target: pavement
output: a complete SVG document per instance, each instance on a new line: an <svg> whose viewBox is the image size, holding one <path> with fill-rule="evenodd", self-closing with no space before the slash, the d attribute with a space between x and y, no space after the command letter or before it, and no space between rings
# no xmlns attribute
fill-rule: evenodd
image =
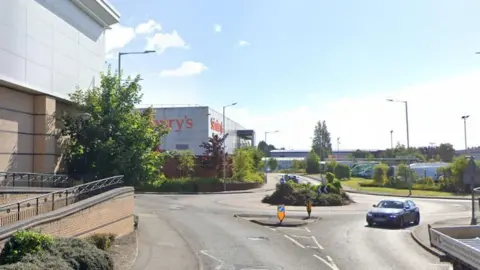
<svg viewBox="0 0 480 270"><path fill-rule="evenodd" d="M213 269L217 270L278 269L286 270L321 269L337 270L350 269L368 270L375 269L451 269L451 265L440 262L438 258L420 247L411 236L413 230L427 224L432 224L444 220L469 216L470 203L462 200L430 199L413 199L421 210L422 219L419 226L412 226L401 229L373 228L366 226L365 215L371 205L387 197L359 194L349 194L357 203L336 207L312 207L312 217L318 217L318 221L291 227L280 227L275 225L276 207L260 203L263 197L271 192L250 193L222 195L218 194L202 195L162 195L140 194L136 195L135 203L136 211L139 216L139 256L132 269L137 270L176 269ZM306 207L286 207L286 216L284 222L294 222L306 217ZM252 216L257 220L268 219L272 220L262 225L252 223L244 216ZM269 185L274 186L279 179L278 175L271 174L268 179ZM316 180L302 177L302 181L312 182Z"/></svg>

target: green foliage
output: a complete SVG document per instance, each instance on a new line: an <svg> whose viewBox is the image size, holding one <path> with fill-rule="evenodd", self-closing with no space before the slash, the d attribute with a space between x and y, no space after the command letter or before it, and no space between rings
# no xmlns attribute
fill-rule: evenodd
<svg viewBox="0 0 480 270"><path fill-rule="evenodd" d="M270 151L275 150L276 150L275 146L270 144L271 145L266 145L268 144L264 141L260 141L258 144L257 149L261 151L264 157L270 157Z"/></svg>
<svg viewBox="0 0 480 270"><path fill-rule="evenodd" d="M326 160L328 156L332 151L331 137L326 124L326 121L318 121L315 127L314 131L314 135L312 141L312 149L319 157L321 161Z"/></svg>
<svg viewBox="0 0 480 270"><path fill-rule="evenodd" d="M275 171L278 166L278 164L277 159L273 158L269 158L267 163L270 170L271 171Z"/></svg>
<svg viewBox="0 0 480 270"><path fill-rule="evenodd" d="M262 182L264 181L262 176L259 172L259 167L261 158L261 154L258 149L251 147L242 147L236 149L233 156L233 179L238 181L247 182Z"/></svg>
<svg viewBox="0 0 480 270"><path fill-rule="evenodd" d="M114 175L124 175L125 184L138 184L143 181L149 181L157 176L160 172L161 167L165 161L164 155L156 151L162 139L169 131L164 125L155 125L154 120L154 112L151 107L141 112L135 110L135 106L139 104L142 96L139 76L133 79L129 77L123 82L119 80L118 74L112 74L110 70L106 74L102 74L100 86L85 90L77 89L70 97L71 101L76 105L79 111L89 114L89 119L83 119L77 115L62 115L63 126L61 135L69 137L64 154L67 170L72 174L88 174L90 180L108 177Z"/></svg>
<svg viewBox="0 0 480 270"><path fill-rule="evenodd" d="M384 185L388 181L387 174L389 167L385 164L376 164L374 168L374 172L373 179L376 184L380 185Z"/></svg>
<svg viewBox="0 0 480 270"><path fill-rule="evenodd" d="M86 240L98 248L105 251L109 249L114 242L116 238L117 237L113 234L109 233L101 233L97 234L94 234L88 237L87 238Z"/></svg>
<svg viewBox="0 0 480 270"><path fill-rule="evenodd" d="M336 165L337 167L337 162L335 160L331 160L326 163L326 171L329 172L334 173L335 171Z"/></svg>
<svg viewBox="0 0 480 270"><path fill-rule="evenodd" d="M183 173L180 174L184 177L190 176L189 175L194 171L195 163L195 155L193 151L189 150L177 150L172 153L172 156L178 160L178 162L177 169Z"/></svg>
<svg viewBox="0 0 480 270"><path fill-rule="evenodd" d="M335 167L334 171L336 179L350 179L351 175L351 170L349 166L347 165L338 163Z"/></svg>
<svg viewBox="0 0 480 270"><path fill-rule="evenodd" d="M305 170L307 166L307 163L305 159L301 160L294 159L293 161L292 159L292 169L299 170Z"/></svg>
<svg viewBox="0 0 480 270"><path fill-rule="evenodd" d="M341 183L338 181L328 185L329 194L317 194L318 186L307 184L297 184L293 181L289 181L284 184L278 184L275 191L271 195L267 195L261 202L275 205L282 204L296 206L305 206L308 201L312 202L312 206L338 206L350 203L350 199L345 193L341 191Z"/></svg>
<svg viewBox="0 0 480 270"><path fill-rule="evenodd" d="M138 229L139 221L139 216L135 214L134 215L134 230L137 230Z"/></svg>
<svg viewBox="0 0 480 270"><path fill-rule="evenodd" d="M43 253L39 253L34 255L32 254L28 254L20 261L16 263L10 264L0 265L0 270L43 270L47 269L58 270L77 270L73 268L62 258L53 255L48 252Z"/></svg>
<svg viewBox="0 0 480 270"><path fill-rule="evenodd" d="M309 174L315 174L320 172L319 161L320 163L320 158L314 151L310 151L306 159L306 172Z"/></svg>
<svg viewBox="0 0 480 270"><path fill-rule="evenodd" d="M335 175L333 173L329 172L326 173L326 178L328 183L333 183L335 179Z"/></svg>
<svg viewBox="0 0 480 270"><path fill-rule="evenodd" d="M15 263L19 261L27 254L31 254L42 253L44 249L48 248L53 242L53 238L47 235L42 234L32 231L27 230L14 233L6 243L0 254L0 264L8 264Z"/></svg>

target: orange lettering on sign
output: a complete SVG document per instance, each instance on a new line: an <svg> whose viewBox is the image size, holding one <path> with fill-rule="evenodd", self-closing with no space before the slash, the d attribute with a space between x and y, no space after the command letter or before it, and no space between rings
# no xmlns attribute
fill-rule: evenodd
<svg viewBox="0 0 480 270"><path fill-rule="evenodd" d="M224 132L223 128L224 130L223 124L214 118L211 118L210 123L210 128L211 130L219 133L223 133Z"/></svg>
<svg viewBox="0 0 480 270"><path fill-rule="evenodd" d="M184 116L184 118L172 119L155 120L156 125L164 125L164 126L169 128L173 131L178 132L182 131L185 128L189 129L193 128L193 121L192 119L187 117L188 116Z"/></svg>

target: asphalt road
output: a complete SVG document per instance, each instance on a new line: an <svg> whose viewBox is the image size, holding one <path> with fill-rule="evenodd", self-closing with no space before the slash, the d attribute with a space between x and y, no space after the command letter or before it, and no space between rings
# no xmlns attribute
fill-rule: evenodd
<svg viewBox="0 0 480 270"><path fill-rule="evenodd" d="M313 209L312 215L319 216L320 220L305 227L293 228L266 228L232 216L236 213L267 214L275 215L275 206L268 206L260 203L261 198L268 193L248 193L246 194L192 195L136 195L136 211L140 217L139 230L139 254L133 269L137 270L160 269L215 269L220 270L289 269L293 270L310 269L328 269L332 270L357 269L450 269L449 264L439 263L438 259L418 246L410 236L411 227L403 229L366 228L365 215L369 207L384 198L377 196L350 194L357 203L340 207L318 207ZM469 216L469 201L454 200L414 199L421 211L422 223L431 223L448 218ZM287 217L294 215L305 215L305 209L301 207L286 207ZM278 181L278 176L272 175L268 181ZM302 181L315 182L315 180L302 178Z"/></svg>

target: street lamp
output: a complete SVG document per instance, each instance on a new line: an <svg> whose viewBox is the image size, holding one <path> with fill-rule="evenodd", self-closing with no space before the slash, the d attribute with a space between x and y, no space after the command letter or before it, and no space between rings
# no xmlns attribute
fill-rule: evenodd
<svg viewBox="0 0 480 270"><path fill-rule="evenodd" d="M408 108L408 102L406 101L397 100L391 99L387 99L387 101L392 102L404 103L405 105L406 126L407 140L407 150L409 150L410 149L409 144L409 127ZM408 177L409 185L409 196L413 195L412 194L412 189L411 176L410 178L411 171L409 167L409 172L407 176ZM408 163L410 163L410 160L407 160Z"/></svg>
<svg viewBox="0 0 480 270"><path fill-rule="evenodd" d="M463 119L464 123L464 137L465 149L465 153L468 154L467 138L467 134L466 121L469 117L469 115L464 115L460 118Z"/></svg>
<svg viewBox="0 0 480 270"><path fill-rule="evenodd" d="M278 133L279 131L280 130L276 130L274 131L269 131L265 132L265 139L264 141L266 145L267 149L266 149L268 153L267 133L268 134ZM265 184L267 181L267 156L264 162L265 179Z"/></svg>
<svg viewBox="0 0 480 270"><path fill-rule="evenodd" d="M409 149L409 125L408 108L408 103L407 101L395 100L391 99L387 99L387 101L392 102L404 103L405 105L406 124L407 142L407 149Z"/></svg>
<svg viewBox="0 0 480 270"><path fill-rule="evenodd" d="M392 131L391 129L390 134L391 148L393 151L393 129Z"/></svg>
<svg viewBox="0 0 480 270"><path fill-rule="evenodd" d="M338 162L339 158L339 149L340 141L340 137L337 137L337 158L336 158Z"/></svg>
<svg viewBox="0 0 480 270"><path fill-rule="evenodd" d="M83 128L84 132L85 132L88 120L92 119L91 118L91 114L87 113L80 113L76 115L77 117L80 130L82 130ZM85 170L83 175L82 173L82 182L84 182L84 178L87 173L87 145L86 138L84 138L82 142L82 145L84 149L84 155L83 153L84 161L84 168Z"/></svg>
<svg viewBox="0 0 480 270"><path fill-rule="evenodd" d="M224 191L226 191L226 151L225 152L226 146L224 141L224 145L223 162L223 181ZM222 128L223 134L224 136L226 133L226 120L225 111L227 107L229 107L237 105L237 102L236 102L223 106L223 124Z"/></svg>
<svg viewBox="0 0 480 270"><path fill-rule="evenodd" d="M119 52L118 55L118 76L120 82L121 80L121 57L124 55L130 55L147 54L154 53L157 51L153 50L144 50L146 51L128 52Z"/></svg>

